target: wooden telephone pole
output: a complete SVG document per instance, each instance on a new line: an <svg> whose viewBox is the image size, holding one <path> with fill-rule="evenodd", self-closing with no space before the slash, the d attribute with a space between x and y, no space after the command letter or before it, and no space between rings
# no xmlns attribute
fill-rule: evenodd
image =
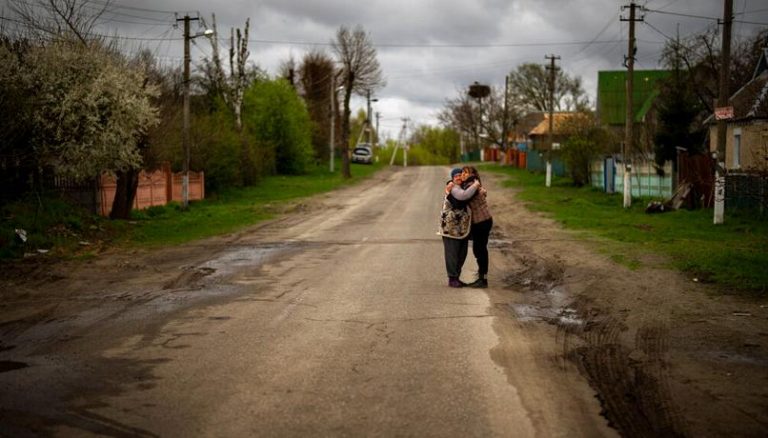
<svg viewBox="0 0 768 438"><path fill-rule="evenodd" d="M631 205L631 163L629 158L634 151L634 128L633 124L634 120L633 96L634 84L634 64L636 52L635 29L635 21L643 21L643 18L636 18L636 9L641 8L632 0L629 5L624 7L630 9L630 14L628 19L621 17L620 20L629 22L628 54L625 58L625 63L627 68L626 85L626 107L625 138L623 156L624 165L623 196L623 207L628 209Z"/></svg>
<svg viewBox="0 0 768 438"><path fill-rule="evenodd" d="M551 187L552 171L551 157L553 152L554 109L554 99L556 79L556 73L558 69L554 63L561 58L553 54L544 57L550 61L550 65L545 68L550 72L549 85L549 115L548 138L548 142L549 148L547 152L546 163L546 187Z"/></svg>
<svg viewBox="0 0 768 438"><path fill-rule="evenodd" d="M189 179L190 153L190 55L190 42L191 38L190 31L190 21L200 19L197 17L191 17L187 15L176 20L184 22L184 55L183 78L183 111L182 140L184 152L182 186L182 209L187 211L189 204Z"/></svg>
<svg viewBox="0 0 768 438"><path fill-rule="evenodd" d="M715 225L724 223L725 186L725 161L727 126L727 120L721 119L717 121L717 150L715 156L716 165L714 203L714 215L713 222ZM721 45L721 61L719 81L719 87L717 103L717 108L724 108L728 106L729 92L730 54L731 31L733 16L733 0L724 0L724 6L723 29Z"/></svg>

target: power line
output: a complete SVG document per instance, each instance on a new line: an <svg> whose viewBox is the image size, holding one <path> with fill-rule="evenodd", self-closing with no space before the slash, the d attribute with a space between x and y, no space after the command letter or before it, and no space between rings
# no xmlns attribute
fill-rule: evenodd
<svg viewBox="0 0 768 438"><path fill-rule="evenodd" d="M657 13L667 15L680 16L684 17L693 18L703 19L716 21L719 19L716 17L702 16L698 15L688 14L676 12L664 11L657 9L645 9L644 12Z"/></svg>
<svg viewBox="0 0 768 438"><path fill-rule="evenodd" d="M388 48L494 48L517 47L565 46L570 45L595 44L607 44L621 42L613 40L604 40L602 41L574 41L552 42L530 43L510 43L488 44L407 44L385 43L375 43L375 47ZM249 42L260 44L274 44L295 45L318 46L332 46L334 43L326 43L306 41L276 40L250 39Z"/></svg>
<svg viewBox="0 0 768 438"><path fill-rule="evenodd" d="M89 36L108 39L123 40L150 41L183 41L183 37L177 38L164 38L132 37L116 35L110 35L95 33L89 33ZM29 27L29 24L22 21L6 17L0 16L0 20L14 23Z"/></svg>
<svg viewBox="0 0 768 438"><path fill-rule="evenodd" d="M669 40L675 40L675 38L670 37L647 21L644 21L644 25L645 24L653 30L655 31Z"/></svg>
<svg viewBox="0 0 768 438"><path fill-rule="evenodd" d="M734 15L742 15L756 13L768 11L768 8L764 8L766 9L760 9L748 11L743 11L739 13L735 13Z"/></svg>
<svg viewBox="0 0 768 438"><path fill-rule="evenodd" d="M733 23L748 24L755 25L768 26L768 23L764 22L753 22L741 20L732 20Z"/></svg>
<svg viewBox="0 0 768 438"><path fill-rule="evenodd" d="M97 13L102 14L111 14L113 17L107 20L110 21L122 22L128 24L149 24L151 23L128 21L122 21L114 18L114 16L119 16L143 20L148 20L149 22L160 23L167 23L169 19L161 19L153 17L142 16L130 14L110 9L111 5L103 5L99 7L86 3L81 6ZM51 5L42 3L32 3L28 1L16 0L17 2L33 8L40 8L50 13L56 13L56 10Z"/></svg>
<svg viewBox="0 0 768 438"><path fill-rule="evenodd" d="M609 20L603 28L598 32L594 38L577 52L576 53L571 56L573 56L577 55L583 52L589 47L593 44L593 42L597 40L610 26L612 24L615 22L613 16L611 16Z"/></svg>
<svg viewBox="0 0 768 438"><path fill-rule="evenodd" d="M118 3L110 1L90 0L90 2L103 6L116 7L114 8L123 9L137 11L154 13L163 14L174 14L180 11L174 11L162 10L129 6L122 5ZM192 12L191 10L187 12Z"/></svg>

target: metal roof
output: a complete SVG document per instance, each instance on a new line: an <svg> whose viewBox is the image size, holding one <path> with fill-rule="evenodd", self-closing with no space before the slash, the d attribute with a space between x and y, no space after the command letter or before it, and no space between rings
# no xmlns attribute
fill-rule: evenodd
<svg viewBox="0 0 768 438"><path fill-rule="evenodd" d="M598 82L597 111L600 122L605 125L624 125L626 120L626 70L598 72ZM658 81L669 76L671 72L664 70L634 70L633 105L634 118L636 122L640 122L650 108L653 101L658 94Z"/></svg>

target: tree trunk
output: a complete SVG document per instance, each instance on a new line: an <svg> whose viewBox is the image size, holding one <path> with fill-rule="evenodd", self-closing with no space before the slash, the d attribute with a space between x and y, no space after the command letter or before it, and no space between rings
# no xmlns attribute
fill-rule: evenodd
<svg viewBox="0 0 768 438"><path fill-rule="evenodd" d="M138 184L138 176L140 171L136 169L130 169L126 171L121 171L116 173L116 191L111 211L109 215L110 219L129 219L133 203L136 195Z"/></svg>

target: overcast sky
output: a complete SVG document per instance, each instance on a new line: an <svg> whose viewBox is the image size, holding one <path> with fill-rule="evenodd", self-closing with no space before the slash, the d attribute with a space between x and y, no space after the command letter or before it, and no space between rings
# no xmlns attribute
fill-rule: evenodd
<svg viewBox="0 0 768 438"><path fill-rule="evenodd" d="M246 18L251 17L249 60L275 75L280 63L292 56L298 61L307 50L318 48L330 51L330 42L340 25L362 25L377 46L378 56L387 85L376 94L374 110L381 113L381 132L396 137L401 125L400 118L409 116L416 124L435 124L435 116L447 98L452 98L474 81L503 87L505 74L524 62L544 63L547 54L560 55L559 65L569 74L581 76L588 95L594 100L598 71L624 69L622 63L627 47L628 24L619 20L620 16L628 17L628 10L620 10L628 1L602 0L375 0L354 2L341 0L112 0L112 11L99 31L113 35L157 39L141 42L168 63L182 63L181 29L172 27L176 20L172 12L199 14L210 21L211 12L216 14L219 31L228 37L230 27L243 27ZM723 16L723 0L649 0L637 2L649 10L642 14L645 21L637 24L638 51L636 69L658 69L658 58L666 37L673 37L679 31L682 37L717 26L717 18ZM745 36L768 26L768 0L733 0L736 20L760 24L734 23L734 36ZM192 49L193 59L210 55L210 44L199 37ZM6 6L9 0L1 0L3 17L12 15ZM355 100L353 106L364 107L364 100ZM100 4L106 0L90 0Z"/></svg>

